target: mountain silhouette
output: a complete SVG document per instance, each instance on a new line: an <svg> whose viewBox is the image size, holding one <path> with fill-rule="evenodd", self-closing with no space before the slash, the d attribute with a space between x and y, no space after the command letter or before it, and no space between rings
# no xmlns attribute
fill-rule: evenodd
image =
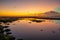
<svg viewBox="0 0 60 40"><path fill-rule="evenodd" d="M60 12L52 11L48 11L50 12L46 12L46 14L56 14Z"/></svg>
<svg viewBox="0 0 60 40"><path fill-rule="evenodd" d="M37 15L40 17L47 18L60 18L60 13L55 11L49 11L42 14Z"/></svg>

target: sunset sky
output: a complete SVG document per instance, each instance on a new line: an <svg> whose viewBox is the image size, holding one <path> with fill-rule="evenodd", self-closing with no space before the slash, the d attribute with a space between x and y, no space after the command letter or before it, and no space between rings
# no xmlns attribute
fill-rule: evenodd
<svg viewBox="0 0 60 40"><path fill-rule="evenodd" d="M0 0L0 16L9 15L21 15L26 14L24 15L29 14L30 14L43 13L49 11L54 10L60 7L60 0Z"/></svg>

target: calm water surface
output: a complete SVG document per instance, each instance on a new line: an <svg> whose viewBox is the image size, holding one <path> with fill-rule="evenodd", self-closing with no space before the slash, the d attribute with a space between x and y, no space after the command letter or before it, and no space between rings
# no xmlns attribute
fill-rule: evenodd
<svg viewBox="0 0 60 40"><path fill-rule="evenodd" d="M46 19L36 19L36 20L35 19L28 19L27 17L26 19L18 20L11 23L10 23L9 27L10 26L9 28L11 29L14 36L17 38L23 38L24 40L60 40L60 20L46 20ZM33 20L32 22L31 20ZM40 23L39 20L40 20ZM37 20L37 21L36 21Z"/></svg>

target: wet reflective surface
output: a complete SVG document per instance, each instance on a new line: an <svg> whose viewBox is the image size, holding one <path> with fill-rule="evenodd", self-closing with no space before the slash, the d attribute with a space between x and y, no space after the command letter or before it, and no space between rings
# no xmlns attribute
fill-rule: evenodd
<svg viewBox="0 0 60 40"><path fill-rule="evenodd" d="M12 21L7 23L6 24L10 26L9 29L11 29L12 34L17 38L23 38L25 40L60 40L60 20L54 20L44 19L30 18L16 18L18 19L14 19L12 23ZM4 25L1 21L0 23L2 23L1 25ZM9 18L9 20L10 20L10 19Z"/></svg>

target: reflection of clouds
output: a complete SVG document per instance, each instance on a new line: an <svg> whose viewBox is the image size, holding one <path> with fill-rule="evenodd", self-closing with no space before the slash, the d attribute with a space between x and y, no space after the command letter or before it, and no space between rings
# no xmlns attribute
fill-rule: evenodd
<svg viewBox="0 0 60 40"><path fill-rule="evenodd" d="M60 20L54 20L55 22L60 24Z"/></svg>
<svg viewBox="0 0 60 40"><path fill-rule="evenodd" d="M55 9L55 11L60 12L60 7L59 7Z"/></svg>
<svg viewBox="0 0 60 40"><path fill-rule="evenodd" d="M55 31L52 31L53 34L55 34Z"/></svg>

